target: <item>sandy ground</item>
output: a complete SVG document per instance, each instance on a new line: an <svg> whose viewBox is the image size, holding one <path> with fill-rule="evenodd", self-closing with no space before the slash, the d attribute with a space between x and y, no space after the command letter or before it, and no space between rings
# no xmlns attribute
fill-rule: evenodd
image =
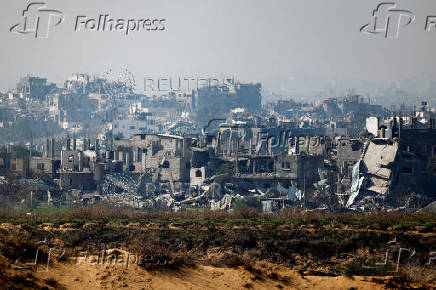
<svg viewBox="0 0 436 290"><path fill-rule="evenodd" d="M207 266L200 264L217 265L212 258L218 258L224 254L220 248L211 248L206 260L200 260L196 267L182 266L173 270L167 265L148 270L136 264L130 264L128 268L123 264L92 264L92 259L78 264L74 258L68 258L68 263L58 259L50 260L49 272L40 272L36 270L43 270L44 262L36 269L21 271L12 270L11 266L12 260L3 254L7 252L14 253L14 248L4 242L0 258L0 266L4 271L0 271L0 289L42 288L57 289L117 289L121 288L132 289L274 289L385 289L387 284L393 286L391 277L365 277L325 276L329 272L327 267L317 272L318 276L312 276L316 273L307 269L302 276L296 269L290 269L280 265L271 264L263 261L257 262L251 267L226 267ZM76 224L67 223L55 228L53 223L45 223L38 226L48 232L59 231L72 231L77 230ZM14 225L6 223L0 223L0 229L6 231L5 236L14 236L23 230L21 225ZM122 255L127 256L128 252L118 248L108 249L106 253L112 257ZM52 246L63 248L65 243L57 238L50 241ZM425 233L422 238L434 237L434 233ZM183 230L176 225L171 224L172 230ZM127 227L136 227L139 223L130 223ZM410 232L415 236L421 233ZM409 285L417 288L420 285ZM149 227L157 227L156 223ZM86 224L82 227L91 226ZM14 254L19 256L20 252ZM110 260L108 255L106 261Z"/></svg>
<svg viewBox="0 0 436 290"><path fill-rule="evenodd" d="M61 264L50 267L49 272L40 272L34 275L43 280L52 279L58 281L54 288L59 289L116 289L120 288L137 289L253 289L353 289L385 289L383 284L377 284L368 277L357 277L351 278L341 276L337 277L315 276L302 276L296 272L279 266L274 266L274 272L271 272L272 268L267 267L261 275L253 274L241 267L235 268L220 268L208 266L198 266L194 268L184 267L176 270L166 269L157 269L148 271L141 267L133 265L127 269L120 265Z"/></svg>

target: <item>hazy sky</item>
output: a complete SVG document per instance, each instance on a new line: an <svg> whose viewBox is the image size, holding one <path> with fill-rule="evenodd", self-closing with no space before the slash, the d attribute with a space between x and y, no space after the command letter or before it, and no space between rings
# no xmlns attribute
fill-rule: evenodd
<svg viewBox="0 0 436 290"><path fill-rule="evenodd" d="M232 0L226 1L194 0L152 0L104 1L74 0L45 1L48 8L62 11L65 17L64 23L50 29L48 39L36 39L31 35L19 35L9 32L10 27L23 21L22 12L31 1L3 0L0 21L0 91L13 87L20 77L29 74L47 77L50 81L61 83L74 72L102 73L112 68L127 68L136 75L139 89L143 88L143 77L211 77L234 76L243 81L258 81L276 88L282 80L287 80L287 86L292 85L293 80L312 75L324 80L343 78L365 81L394 81L404 78L414 78L425 72L433 78L436 74L436 31L426 32L424 28L427 15L436 15L436 0L420 0L396 1L398 8L412 11L416 17L413 23L401 29L399 39L386 39L379 35L366 35L359 32L360 27L371 21L372 11L381 2L369 0ZM112 18L162 18L166 19L164 31L135 31L128 35L115 31L108 32L73 31L77 15L97 18L101 14L108 14Z"/></svg>

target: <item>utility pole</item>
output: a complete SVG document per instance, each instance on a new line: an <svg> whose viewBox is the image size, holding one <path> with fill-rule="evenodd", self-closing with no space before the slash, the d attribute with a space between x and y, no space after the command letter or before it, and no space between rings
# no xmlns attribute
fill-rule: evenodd
<svg viewBox="0 0 436 290"><path fill-rule="evenodd" d="M303 157L302 161L303 169L303 186L304 202L305 207L307 203L306 200L306 180L305 167L305 163L304 156L301 157Z"/></svg>
<svg viewBox="0 0 436 290"><path fill-rule="evenodd" d="M238 162L238 158L239 142L239 137L237 140L237 146L235 154L235 172L238 176L239 173Z"/></svg>

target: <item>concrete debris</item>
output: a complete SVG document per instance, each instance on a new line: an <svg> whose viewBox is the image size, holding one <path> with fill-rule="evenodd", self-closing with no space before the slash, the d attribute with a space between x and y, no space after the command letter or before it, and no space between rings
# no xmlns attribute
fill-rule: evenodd
<svg viewBox="0 0 436 290"><path fill-rule="evenodd" d="M235 198L229 194L225 194L220 201L211 200L210 203L210 207L212 210L216 210L220 209L222 210L229 209L231 208L232 200Z"/></svg>
<svg viewBox="0 0 436 290"><path fill-rule="evenodd" d="M355 165L353 168L352 175L351 194L347 202L346 207L348 208L351 206L358 195L364 179L364 176L360 177L360 169L359 171L360 165L360 159Z"/></svg>
<svg viewBox="0 0 436 290"><path fill-rule="evenodd" d="M433 202L429 204L423 208L417 211L419 212L432 213L436 213L436 201L433 201Z"/></svg>
<svg viewBox="0 0 436 290"><path fill-rule="evenodd" d="M367 211L375 209L416 210L436 201L436 110L424 102L420 108L409 108L403 104L399 110L389 110L353 93L340 98L327 98L312 103L283 100L266 103L262 101L262 84L232 82L183 91L172 91L164 96L147 96L135 93L131 84L76 73L61 88L41 78L25 77L19 83L15 91L0 95L1 129L12 126L20 115L63 128L60 133L49 138L40 134L37 140L26 140L24 150L14 150L8 142L0 153L0 191L31 192L32 197L19 198L20 205L33 204L35 197L53 206L82 206L103 201L120 206L127 206L140 209L165 209L177 211L189 208L209 208L215 210L232 210L243 201L266 212L272 212L299 207L307 210L352 211ZM218 118L209 119L212 114Z"/></svg>

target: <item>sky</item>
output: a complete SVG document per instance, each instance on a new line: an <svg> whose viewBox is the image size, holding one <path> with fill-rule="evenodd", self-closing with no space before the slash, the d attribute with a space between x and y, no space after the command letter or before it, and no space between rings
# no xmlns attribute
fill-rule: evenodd
<svg viewBox="0 0 436 290"><path fill-rule="evenodd" d="M65 19L58 26L50 27L47 38L35 38L33 34L17 34L9 32L12 26L23 22L22 11L33 1L3 0L0 21L0 92L15 87L16 82L27 74L44 77L53 82L60 84L73 73L103 74L111 69L118 70L128 69L135 75L139 93L143 88L143 79L164 77L179 78L189 77L202 78L219 78L232 76L239 80L247 82L261 82L264 86L278 93L321 91L342 81L351 86L356 83L395 83L405 79L418 79L422 77L432 80L436 74L436 60L435 55L436 31L425 31L426 17L436 15L436 0L413 0L395 1L397 8L412 11L416 19L409 25L401 27L398 39L386 39L380 34L370 35L359 32L362 26L372 21L372 12L381 1L365 0L224 0L217 1L205 0L94 0L55 0L45 1L47 8L61 11ZM116 19L164 19L165 29L160 31L133 31L127 35L120 31L74 31L77 16L98 19L100 14Z"/></svg>

